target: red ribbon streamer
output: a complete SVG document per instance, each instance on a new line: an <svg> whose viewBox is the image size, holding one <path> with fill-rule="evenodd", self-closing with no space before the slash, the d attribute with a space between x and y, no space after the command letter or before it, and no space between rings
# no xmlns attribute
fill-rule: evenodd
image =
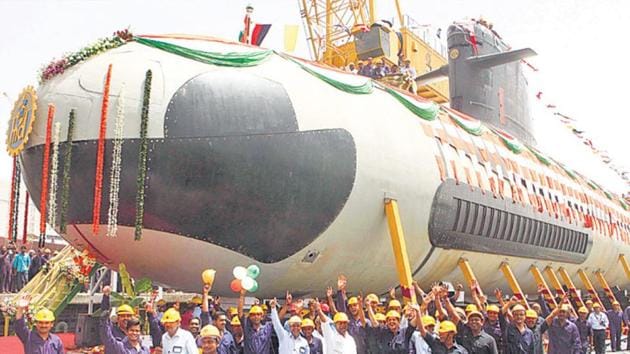
<svg viewBox="0 0 630 354"><path fill-rule="evenodd" d="M41 188L42 188L40 200L40 245L42 245L46 234L46 219L47 213L46 209L47 205L49 170L50 147L51 143L51 137L52 123L55 111L55 106L52 104L48 104L48 111L44 152L42 164L42 169Z"/></svg>
<svg viewBox="0 0 630 354"><path fill-rule="evenodd" d="M95 178L94 194L93 217L93 226L92 230L94 235L98 234L100 223L100 215L102 192L104 155L106 131L107 129L107 117L109 101L109 96L112 68L112 64L109 64L103 94L99 135L98 144Z"/></svg>
<svg viewBox="0 0 630 354"><path fill-rule="evenodd" d="M28 220L29 206L30 196L28 191L27 190L25 199L24 216L23 228L22 243L23 245L27 243L27 236Z"/></svg>
<svg viewBox="0 0 630 354"><path fill-rule="evenodd" d="M14 218L15 200L15 189L17 160L17 156L13 156L13 164L11 185L10 194L9 220L8 239L10 240L13 233L14 221L13 223Z"/></svg>

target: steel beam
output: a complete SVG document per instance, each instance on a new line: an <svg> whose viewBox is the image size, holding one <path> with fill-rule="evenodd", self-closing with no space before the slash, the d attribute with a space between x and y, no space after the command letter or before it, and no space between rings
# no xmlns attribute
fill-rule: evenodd
<svg viewBox="0 0 630 354"><path fill-rule="evenodd" d="M543 277L543 276L539 269L533 264L530 268L530 272L531 272L536 282L542 289L542 295L548 305L552 310L556 308L557 304L554 297L551 293L547 284Z"/></svg>
<svg viewBox="0 0 630 354"><path fill-rule="evenodd" d="M385 199L385 211L387 218L397 270L403 295L403 300L406 302L417 303L415 292L412 283L413 282L404 235L398 208L397 201L393 199Z"/></svg>
<svg viewBox="0 0 630 354"><path fill-rule="evenodd" d="M526 300L520 286L509 265L507 262L503 262L500 266L500 268L504 275L512 291L514 296L518 298L526 309L529 309L529 305Z"/></svg>

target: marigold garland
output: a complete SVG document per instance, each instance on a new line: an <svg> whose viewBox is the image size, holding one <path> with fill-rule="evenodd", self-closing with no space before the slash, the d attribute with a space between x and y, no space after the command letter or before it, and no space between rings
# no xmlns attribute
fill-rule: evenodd
<svg viewBox="0 0 630 354"><path fill-rule="evenodd" d="M50 178L50 186L49 188L50 192L48 210L48 224L53 227L56 225L57 205L58 175L59 147L60 131L61 123L57 121L54 125L53 142L52 156Z"/></svg>
<svg viewBox="0 0 630 354"><path fill-rule="evenodd" d="M102 101L100 126L96 160L96 166L94 192L93 213L93 220L92 231L95 236L99 233L100 220L101 201L102 195L103 173L105 142L105 138L107 127L107 118L109 102L109 95L111 80L112 64L109 64L105 82Z"/></svg>
<svg viewBox="0 0 630 354"><path fill-rule="evenodd" d="M115 128L112 157L112 162L110 174L110 185L109 204L108 221L107 236L113 237L116 236L117 230L117 221L119 202L119 195L121 166L123 137L124 119L124 83L123 83L120 90L117 105L117 113L115 123Z"/></svg>
<svg viewBox="0 0 630 354"><path fill-rule="evenodd" d="M145 80L143 100L141 120L140 135L141 140L140 145L137 182L136 207L135 233L134 240L141 240L142 233L144 210L145 184L147 169L147 160L148 142L147 137L148 121L152 76L152 71L148 70L145 76Z"/></svg>
<svg viewBox="0 0 630 354"><path fill-rule="evenodd" d="M28 226L28 216L29 212L30 196L28 189L26 192L24 207L24 216L23 227L22 244L26 244L27 242Z"/></svg>
<svg viewBox="0 0 630 354"><path fill-rule="evenodd" d="M42 165L41 191L40 202L40 221L39 248L44 247L45 243L46 229L46 212L48 191L49 171L50 146L51 142L52 123L55 112L55 106L52 104L48 104L48 112L46 129L46 133L43 156Z"/></svg>
<svg viewBox="0 0 630 354"><path fill-rule="evenodd" d="M17 156L13 157L12 177L11 182L10 197L9 212L9 216L8 221L9 219L8 231L7 236L10 240L13 233L14 222L13 224L14 217L15 193L16 180L16 176Z"/></svg>
<svg viewBox="0 0 630 354"><path fill-rule="evenodd" d="M62 234L66 232L66 219L69 202L70 180L70 176L73 144L73 137L75 118L75 111L73 108L69 114L68 126L66 142L66 147L64 153L64 160L63 177L61 199L60 226L60 231Z"/></svg>

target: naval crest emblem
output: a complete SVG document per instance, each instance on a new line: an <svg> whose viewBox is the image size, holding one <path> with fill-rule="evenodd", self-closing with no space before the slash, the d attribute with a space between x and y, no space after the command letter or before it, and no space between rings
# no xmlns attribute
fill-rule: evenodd
<svg viewBox="0 0 630 354"><path fill-rule="evenodd" d="M7 148L9 155L14 156L18 155L25 147L32 129L37 107L37 97L35 89L31 86L29 86L24 89L15 103L8 126L7 137Z"/></svg>

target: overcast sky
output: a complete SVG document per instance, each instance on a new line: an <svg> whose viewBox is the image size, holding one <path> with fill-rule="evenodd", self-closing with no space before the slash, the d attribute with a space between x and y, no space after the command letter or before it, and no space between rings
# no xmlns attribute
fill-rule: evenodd
<svg viewBox="0 0 630 354"><path fill-rule="evenodd" d="M513 48L532 47L540 55L530 61L540 70L536 73L530 72L531 91L540 92L563 113L577 118L599 147L608 150L615 161L630 168L628 135L630 126L627 105L627 86L630 79L630 67L627 63L626 22L630 13L630 1L616 0L587 1L561 0L494 1L490 0L445 0L439 1L401 0L402 9L420 23L445 28L454 20L482 16L495 24L496 29ZM282 49L283 25L288 24L301 24L297 0L244 1L240 0L170 1L30 0L0 0L0 131L5 134L11 108L21 89L29 84L36 85L37 69L65 52L76 50L100 37L109 36L113 31L130 26L134 33L185 33L204 34L236 39L241 27L245 4L251 3L255 8L254 18L256 22L274 24L264 46ZM591 174L594 180L607 185L619 193L625 186L611 181L612 173L562 128L549 112L539 104L535 109L541 149L582 172ZM0 200L7 199L10 162L3 147L0 156ZM393 18L393 0L377 1L378 18ZM302 34L298 43L298 54L308 56L305 41Z"/></svg>

